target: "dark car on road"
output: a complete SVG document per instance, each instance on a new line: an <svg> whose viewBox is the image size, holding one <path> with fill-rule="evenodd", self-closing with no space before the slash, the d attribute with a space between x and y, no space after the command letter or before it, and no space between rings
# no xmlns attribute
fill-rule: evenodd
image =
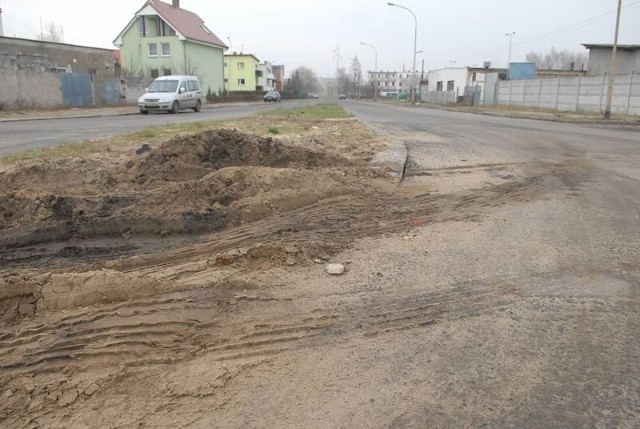
<svg viewBox="0 0 640 429"><path fill-rule="evenodd" d="M281 96L279 92L274 90L275 91L268 91L264 96L264 101L267 102L280 102L281 100Z"/></svg>

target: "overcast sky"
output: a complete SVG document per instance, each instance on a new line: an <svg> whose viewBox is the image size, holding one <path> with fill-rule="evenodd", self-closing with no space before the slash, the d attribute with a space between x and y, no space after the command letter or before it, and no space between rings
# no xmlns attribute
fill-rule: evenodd
<svg viewBox="0 0 640 429"><path fill-rule="evenodd" d="M408 11L389 6L382 0L180 0L181 7L197 13L214 33L234 50L254 54L261 60L285 65L288 72L301 65L311 67L319 76L333 76L336 68L336 49L339 45L339 65L346 66L357 55L364 71L374 69L374 50L359 43L368 42L378 50L378 70L410 70L413 54L414 20ZM398 0L397 4L407 7L415 13L418 23L417 70L425 60L425 70L441 68L447 66L481 66L484 61L491 61L493 66L502 67L507 64L509 39L505 34L513 32L511 61L524 61L527 53L531 51L543 53L554 47L560 50L583 51L582 43L613 43L617 0ZM63 27L65 43L115 49L112 42L145 1L127 0L0 0L5 35L26 38L37 38L40 33L40 23L54 22ZM640 44L640 0L623 0L619 43Z"/></svg>

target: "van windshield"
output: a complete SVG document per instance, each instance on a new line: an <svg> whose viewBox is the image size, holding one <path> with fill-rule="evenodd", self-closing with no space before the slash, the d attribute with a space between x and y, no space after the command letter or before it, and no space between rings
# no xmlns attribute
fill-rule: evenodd
<svg viewBox="0 0 640 429"><path fill-rule="evenodd" d="M172 93L176 91L178 84L178 80L156 80L149 86L148 92L167 92Z"/></svg>

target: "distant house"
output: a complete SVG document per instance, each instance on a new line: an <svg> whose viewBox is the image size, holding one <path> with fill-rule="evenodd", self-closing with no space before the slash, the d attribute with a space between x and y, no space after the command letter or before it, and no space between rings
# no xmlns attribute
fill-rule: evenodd
<svg viewBox="0 0 640 429"><path fill-rule="evenodd" d="M256 91L258 84L258 75L260 60L252 54L233 53L233 54L224 55L224 71L225 87L229 92L240 91Z"/></svg>
<svg viewBox="0 0 640 429"><path fill-rule="evenodd" d="M274 65L273 67L274 81L275 90L282 91L284 87L285 71L285 66L283 65Z"/></svg>
<svg viewBox="0 0 640 429"><path fill-rule="evenodd" d="M449 102L457 102L459 97L468 97L470 102L476 104L493 103L493 89L497 80L506 80L508 71L506 68L493 68L489 66L485 67L448 67L436 70L428 71L426 91L421 91L423 101L431 102L433 100L445 99ZM484 87L492 88L487 94ZM439 95L446 93L448 97L443 98Z"/></svg>
<svg viewBox="0 0 640 429"><path fill-rule="evenodd" d="M150 80L159 76L181 74L198 76L204 90L213 93L220 93L224 90L223 54L227 47L204 23L202 19L193 12L180 8L179 0L173 0L171 5L158 0L148 0L115 39L114 44L120 48L122 73L128 75L146 77Z"/></svg>
<svg viewBox="0 0 640 429"><path fill-rule="evenodd" d="M256 91L270 91L275 89L275 85L274 66L270 62L266 61L259 64L256 73L257 78L257 82Z"/></svg>
<svg viewBox="0 0 640 429"><path fill-rule="evenodd" d="M397 97L402 93L409 93L411 86L411 73L407 71L397 72L399 71L369 71L369 80L374 83L378 93L381 97Z"/></svg>
<svg viewBox="0 0 640 429"><path fill-rule="evenodd" d="M610 72L611 59L613 48L613 44L583 44L582 46L589 50L589 56L587 70L587 76L599 76ZM637 44L631 45L617 44L616 61L616 74L623 74L640 73L640 45Z"/></svg>

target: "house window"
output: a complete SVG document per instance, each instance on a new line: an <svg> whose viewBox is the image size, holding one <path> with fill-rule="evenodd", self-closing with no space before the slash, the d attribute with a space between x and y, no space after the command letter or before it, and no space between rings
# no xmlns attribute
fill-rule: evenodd
<svg viewBox="0 0 640 429"><path fill-rule="evenodd" d="M447 81L447 92L453 92L454 90L455 81L451 80L452 81Z"/></svg>
<svg viewBox="0 0 640 429"><path fill-rule="evenodd" d="M164 25L164 21L158 16L156 18L156 36L162 37L166 35L166 30Z"/></svg>
<svg viewBox="0 0 640 429"><path fill-rule="evenodd" d="M146 25L145 18L144 16L140 16L138 20L138 32L140 37L146 37Z"/></svg>
<svg viewBox="0 0 640 429"><path fill-rule="evenodd" d="M162 56L167 57L171 55L171 47L170 43L163 43L161 44L162 50Z"/></svg>
<svg viewBox="0 0 640 429"><path fill-rule="evenodd" d="M243 78L238 78L238 80L237 81L239 86L244 86L245 84L245 79Z"/></svg>
<svg viewBox="0 0 640 429"><path fill-rule="evenodd" d="M224 66L225 68L228 67L228 62L224 62Z"/></svg>
<svg viewBox="0 0 640 429"><path fill-rule="evenodd" d="M443 81L437 81L436 86L436 91L438 92L442 92L443 90Z"/></svg>
<svg viewBox="0 0 640 429"><path fill-rule="evenodd" d="M158 54L157 45L156 43L149 43L148 45L148 49L149 57L157 57Z"/></svg>
<svg viewBox="0 0 640 429"><path fill-rule="evenodd" d="M472 81L475 82L476 80L476 72L473 72L472 75Z"/></svg>
<svg viewBox="0 0 640 429"><path fill-rule="evenodd" d="M240 70L244 70L244 66L245 66L244 62L238 62L237 65L237 69Z"/></svg>
<svg viewBox="0 0 640 429"><path fill-rule="evenodd" d="M164 76L168 76L171 75L171 69L164 68L163 70L163 74Z"/></svg>
<svg viewBox="0 0 640 429"><path fill-rule="evenodd" d="M226 83L228 83L228 78L225 78L224 81Z"/></svg>
<svg viewBox="0 0 640 429"><path fill-rule="evenodd" d="M150 72L151 73L151 77L155 79L156 78L159 76L159 72L158 69L151 69Z"/></svg>

